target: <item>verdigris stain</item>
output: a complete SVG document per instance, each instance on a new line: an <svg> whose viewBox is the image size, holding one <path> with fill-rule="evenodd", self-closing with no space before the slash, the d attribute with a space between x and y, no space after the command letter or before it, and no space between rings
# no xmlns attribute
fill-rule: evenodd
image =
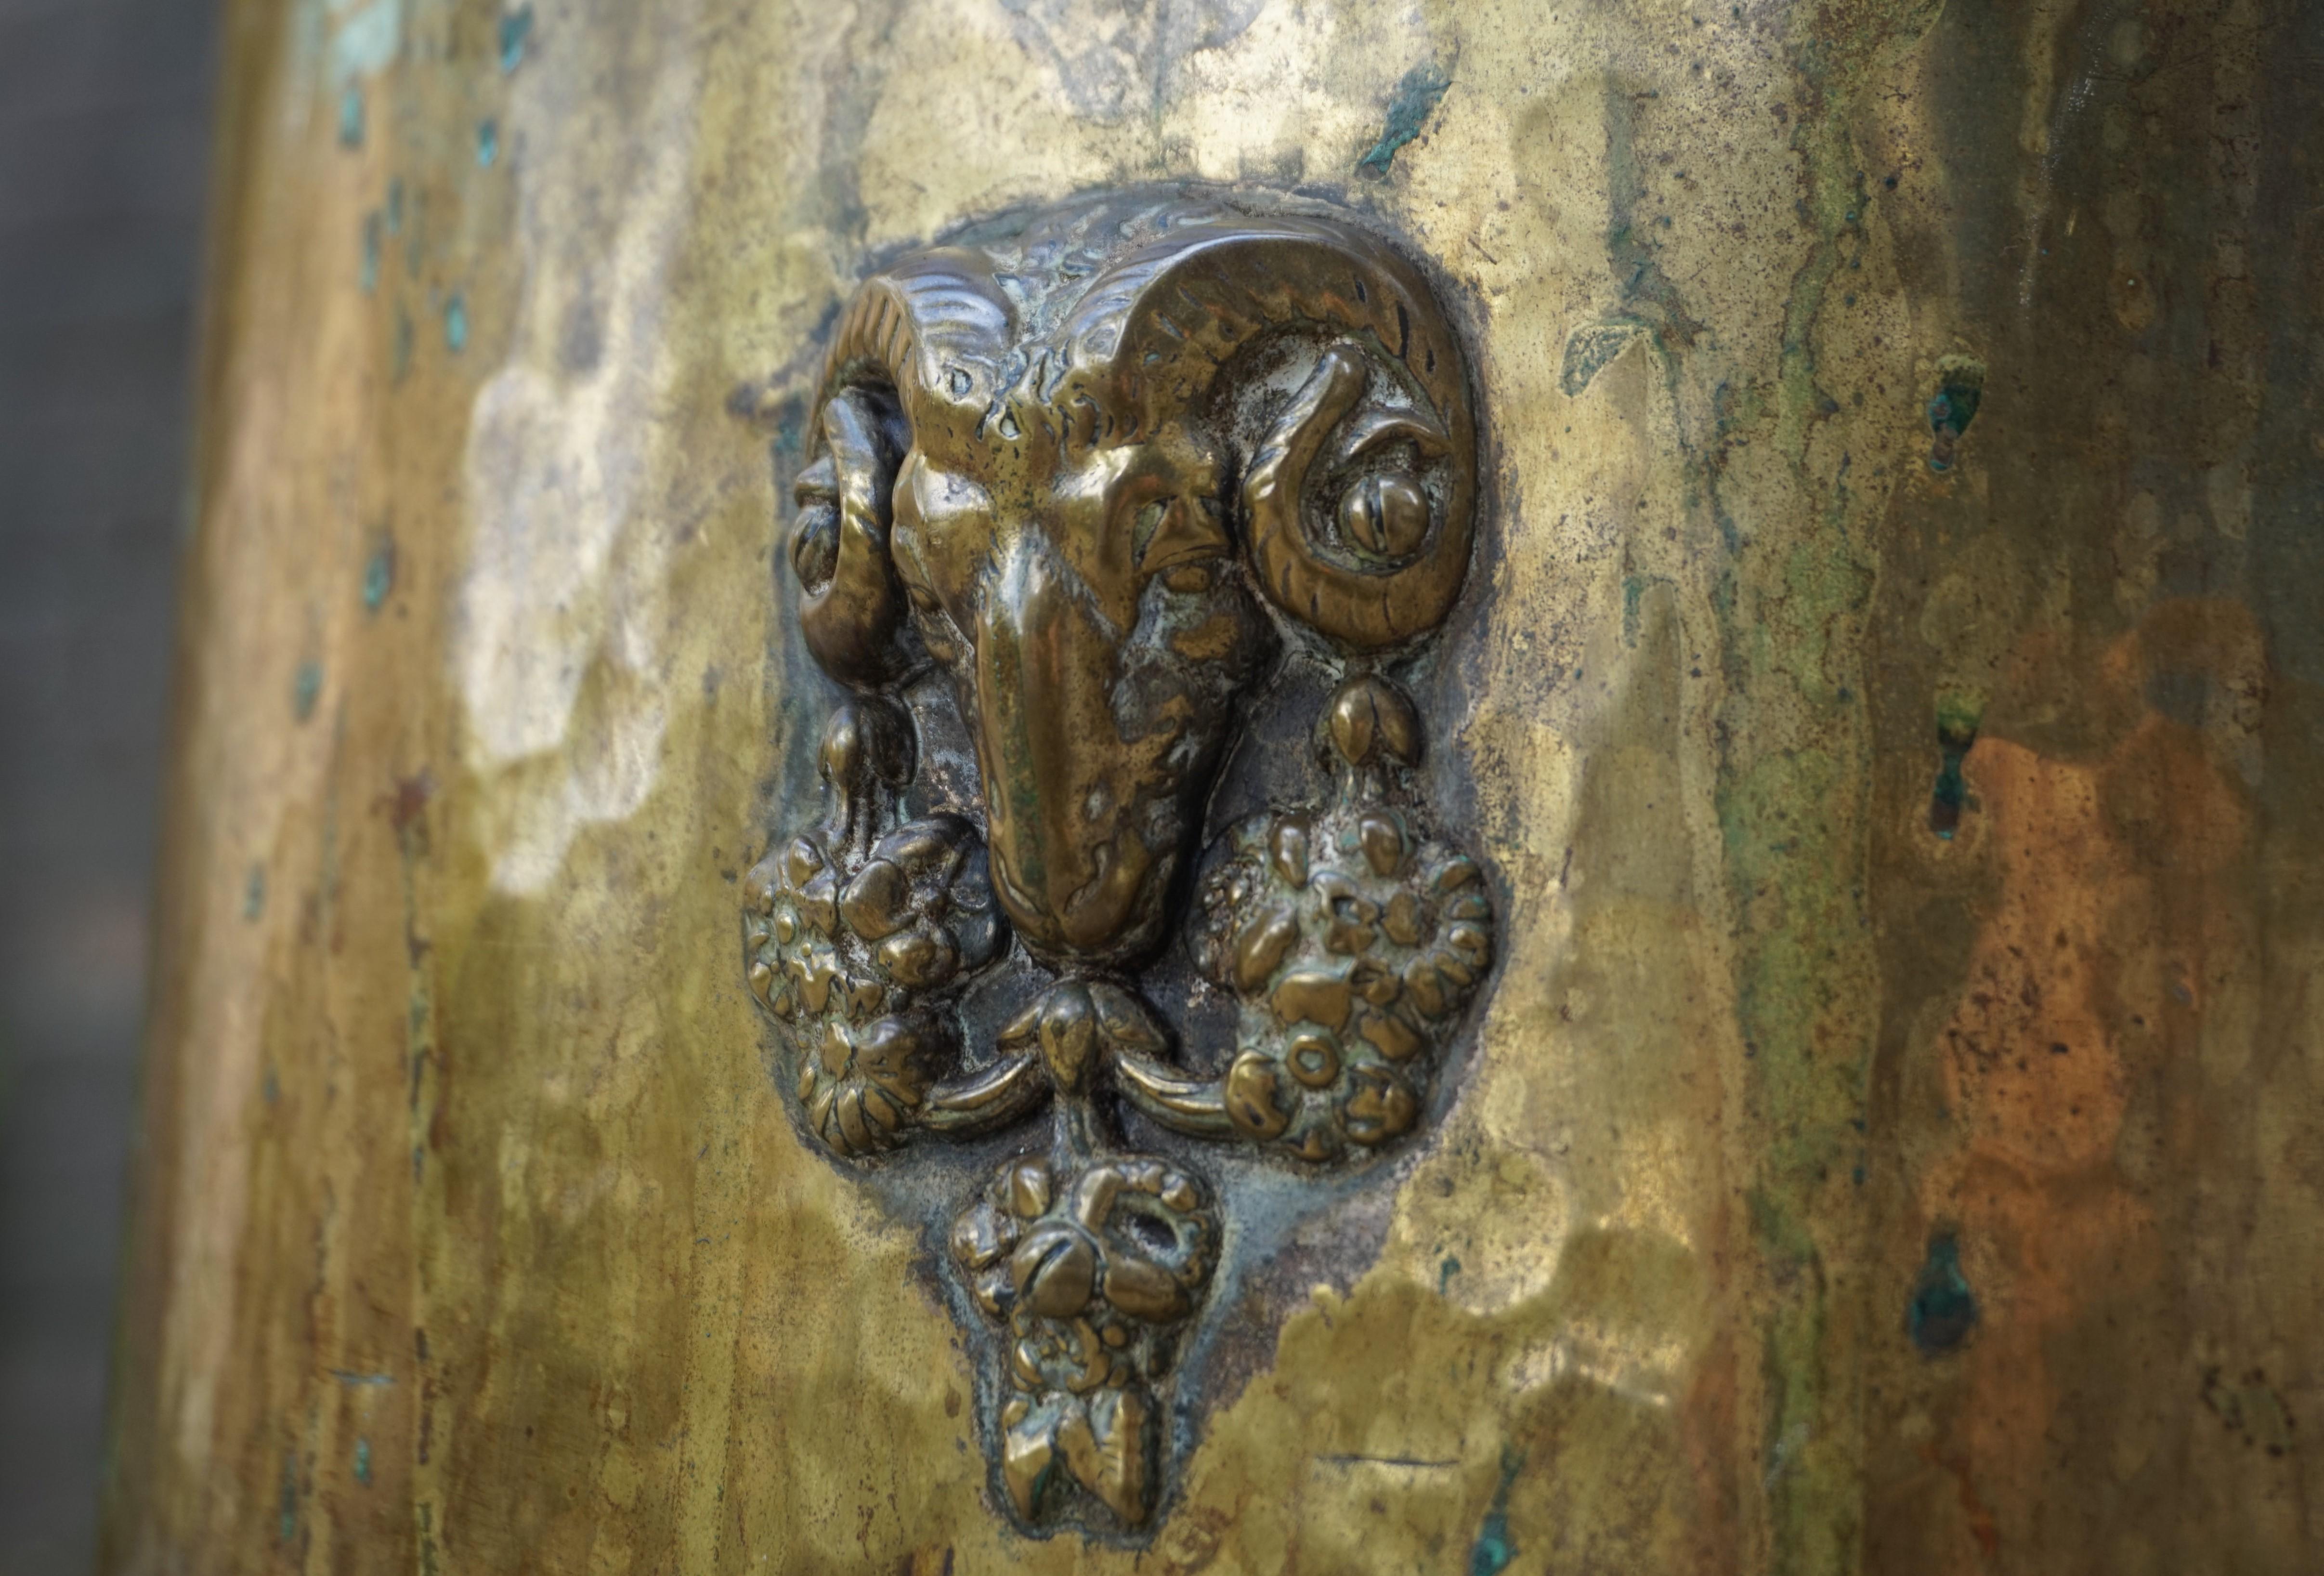
<svg viewBox="0 0 2324 1576"><path fill-rule="evenodd" d="M1950 470L1957 461L1960 439L1974 419L1981 401L1986 369L1982 363L1968 357L1948 356L1939 363L1939 387L1927 404L1927 415L1932 436L1928 462L1931 470L1941 473Z"/></svg>
<svg viewBox="0 0 2324 1576"><path fill-rule="evenodd" d="M1929 827L1940 839L1950 840L1955 835L1968 797L1962 769L1966 755L1977 740L1982 707L1972 701L1949 696L1940 699L1935 718L1941 760L1932 788L1929 814Z"/></svg>
<svg viewBox="0 0 2324 1576"><path fill-rule="evenodd" d="M498 35L500 69L503 74L512 73L523 60L534 19L533 7L527 4L503 15L499 23Z"/></svg>
<svg viewBox="0 0 2324 1576"><path fill-rule="evenodd" d="M1471 1548L1468 1576L1498 1576L1512 1563L1517 1552L1508 1524L1508 1503L1512 1486L1522 1461L1522 1457L1505 1450L1502 1456L1500 1481Z"/></svg>
<svg viewBox="0 0 2324 1576"><path fill-rule="evenodd" d="M394 546L392 539L383 538L367 560L363 579L362 600L367 613L376 613L384 604L392 588L394 574Z"/></svg>
<svg viewBox="0 0 2324 1576"><path fill-rule="evenodd" d="M1924 1353L1935 1356L1957 1348L1968 1336L1978 1317L1978 1303L1961 1270L1957 1240L1948 1232L1931 1238L1925 1260L1908 1306L1907 1322L1909 1336Z"/></svg>
<svg viewBox="0 0 2324 1576"><path fill-rule="evenodd" d="M1384 178L1397 152L1416 137L1451 84L1451 77L1431 62L1424 62L1406 73L1390 101L1380 138L1359 161L1359 169Z"/></svg>

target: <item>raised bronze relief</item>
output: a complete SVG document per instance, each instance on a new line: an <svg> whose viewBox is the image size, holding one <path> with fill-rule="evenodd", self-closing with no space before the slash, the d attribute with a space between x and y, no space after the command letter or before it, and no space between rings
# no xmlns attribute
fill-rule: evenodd
<svg viewBox="0 0 2324 1576"><path fill-rule="evenodd" d="M866 281L839 323L816 400L789 551L807 648L851 692L824 733L825 818L777 842L748 880L746 963L807 1132L852 1166L927 1138L982 1138L1049 1108L1048 1142L1010 1151L949 1223L949 1259L993 1339L984 1410L1001 1497L1022 1525L1122 1532L1152 1517L1174 1442L1174 1375L1238 1222L1234 1198L1182 1138L1250 1147L1297 1171L1358 1160L1416 1126L1434 1070L1493 956L1494 910L1479 867L1436 831L1420 778L1425 728L1399 679L1461 592L1471 551L1477 444L1462 351L1422 276L1378 240L1333 217L1189 198L1089 201L900 261ZM1293 664L1324 676L1312 732L1323 791L1207 827L1222 769L1255 705ZM1152 993L1169 954L1187 963L1183 998L1216 1003L1200 1028L1174 1034ZM1017 1008L981 1021L964 1003L1013 994Z"/></svg>

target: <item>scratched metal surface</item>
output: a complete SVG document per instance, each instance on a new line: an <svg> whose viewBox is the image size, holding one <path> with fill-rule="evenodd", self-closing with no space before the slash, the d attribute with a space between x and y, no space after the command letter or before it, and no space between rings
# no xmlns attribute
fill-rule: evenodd
<svg viewBox="0 0 2324 1576"><path fill-rule="evenodd" d="M2322 13L2292 4L1277 4L469 5L240 6L182 717L107 1549L109 1570L2300 1571L2324 1535L2319 1415L2324 742L2324 446L2316 436ZM766 1072L732 937L737 879L810 791L811 733L829 707L771 578L787 433L835 306L873 263L1000 209L1094 187L1189 178L1290 189L1351 207L1433 263L1473 353L1489 481L1473 581L1444 647L1464 679L1443 718L1506 917L1473 1052L1425 1137L1275 1260L1241 1345L1213 1363L1184 1487L1144 1548L1020 1537L990 1507L971 1389L926 1233L802 1148Z"/></svg>

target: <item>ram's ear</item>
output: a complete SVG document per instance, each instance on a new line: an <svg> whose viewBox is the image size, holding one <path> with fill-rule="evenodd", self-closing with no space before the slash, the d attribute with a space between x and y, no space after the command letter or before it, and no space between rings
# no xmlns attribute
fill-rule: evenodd
<svg viewBox="0 0 2324 1576"><path fill-rule="evenodd" d="M795 490L798 513L791 541L790 558L799 581L802 623L807 645L825 671L855 688L881 689L906 676L922 659L906 619L903 594L890 559L891 494L897 472L910 440L893 392L881 387L851 386L831 394L819 411L816 458L799 475Z"/></svg>

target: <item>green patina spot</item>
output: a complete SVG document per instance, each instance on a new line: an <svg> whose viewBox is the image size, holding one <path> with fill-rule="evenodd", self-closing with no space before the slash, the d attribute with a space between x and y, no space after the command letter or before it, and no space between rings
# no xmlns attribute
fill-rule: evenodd
<svg viewBox="0 0 2324 1576"><path fill-rule="evenodd" d="M367 1438L359 1438L355 1448L353 1468L355 1477L359 1485L368 1486L372 1481L371 1448Z"/></svg>
<svg viewBox="0 0 2324 1576"><path fill-rule="evenodd" d="M1667 217L1641 213L1651 205L1655 178L1636 145L1637 104L1609 77L1605 87L1609 215L1606 257L1618 289L1621 311L1616 320L1634 320L1647 328L1656 345L1685 348L1704 332L1704 326L1687 309L1682 290L1660 265L1655 232L1667 227ZM1665 385L1675 398L1677 372L1674 360L1664 357Z"/></svg>
<svg viewBox="0 0 2324 1576"><path fill-rule="evenodd" d="M311 716L319 696L323 676L320 664L311 659L300 664L295 675L292 697L295 719L303 723Z"/></svg>
<svg viewBox="0 0 2324 1576"><path fill-rule="evenodd" d="M455 353L463 352L468 341L469 323L464 295L456 291L450 298L445 309L444 329L447 346Z"/></svg>
<svg viewBox="0 0 2324 1576"><path fill-rule="evenodd" d="M279 1540L285 1544L291 1542L297 1533L297 1486L295 1452L285 1452L279 1489Z"/></svg>
<svg viewBox="0 0 2324 1576"><path fill-rule="evenodd" d="M488 118L479 123L477 130L477 143L476 158L479 168L490 168L496 162L500 145L499 130L496 120Z"/></svg>
<svg viewBox="0 0 2324 1576"><path fill-rule="evenodd" d="M500 69L503 74L512 73L522 63L534 22L533 8L530 3L501 17L498 34Z"/></svg>
<svg viewBox="0 0 2324 1576"><path fill-rule="evenodd" d="M1978 738L1982 709L1981 697L1958 694L1940 695L1936 710L1936 727L1941 759L1932 795L1929 815L1930 829L1941 839L1950 840L1955 835L1968 797L1962 769L1966 755Z"/></svg>
<svg viewBox="0 0 2324 1576"><path fill-rule="evenodd" d="M1983 363L1969 357L1956 355L1944 357L1938 365L1939 386L1925 408L1932 437L1928 461L1931 470L1941 473L1950 470L1958 459L1959 441L1974 419L1981 402L1986 370Z"/></svg>
<svg viewBox="0 0 2324 1576"><path fill-rule="evenodd" d="M243 906L243 917L247 921L256 921L263 913L267 890L266 872L263 864L254 862L247 872Z"/></svg>
<svg viewBox="0 0 2324 1576"><path fill-rule="evenodd" d="M400 177L392 179L389 185L385 207L385 233L391 236L400 234L403 223L405 198L403 184Z"/></svg>
<svg viewBox="0 0 2324 1576"><path fill-rule="evenodd" d="M1359 169L1385 178L1398 150L1415 140L1452 82L1451 77L1430 61L1406 71L1391 98L1380 138L1358 162Z"/></svg>
<svg viewBox="0 0 2324 1576"><path fill-rule="evenodd" d="M1957 1348L1967 1337L1978 1319L1978 1303L1961 1270L1957 1240L1950 1233L1940 1233L1929 1240L1927 1256L1907 1309L1907 1330L1914 1341L1925 1354L1935 1356Z"/></svg>
<svg viewBox="0 0 2324 1576"><path fill-rule="evenodd" d="M1457 1258L1448 1256L1440 1263L1439 1293L1441 1296L1446 1293L1450 1279L1454 1276L1462 1272L1462 1265Z"/></svg>
<svg viewBox="0 0 2324 1576"><path fill-rule="evenodd" d="M1498 1576L1510 1565L1517 1553L1508 1525L1508 1505L1510 1490L1524 1458L1505 1448L1502 1455L1500 1481L1471 1548L1468 1568L1470 1576Z"/></svg>
<svg viewBox="0 0 2324 1576"><path fill-rule="evenodd" d="M366 562L363 581L362 600L367 613L377 613L383 605L392 589L395 565L394 546L392 539L383 539Z"/></svg>
<svg viewBox="0 0 2324 1576"><path fill-rule="evenodd" d="M365 127L365 109L362 91L358 86L350 84L342 90L339 108L338 140L342 146L349 148L360 147L364 138Z"/></svg>

